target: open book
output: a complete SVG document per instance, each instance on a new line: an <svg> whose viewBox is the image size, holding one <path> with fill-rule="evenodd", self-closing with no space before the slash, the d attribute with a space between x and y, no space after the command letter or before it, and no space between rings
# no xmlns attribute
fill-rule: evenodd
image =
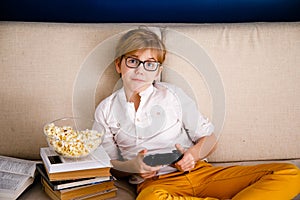
<svg viewBox="0 0 300 200"><path fill-rule="evenodd" d="M4 200L15 199L22 194L22 193L28 186L32 184L34 180L34 176L36 168L36 162L22 159L12 158L13 157L0 156L0 200Z"/></svg>

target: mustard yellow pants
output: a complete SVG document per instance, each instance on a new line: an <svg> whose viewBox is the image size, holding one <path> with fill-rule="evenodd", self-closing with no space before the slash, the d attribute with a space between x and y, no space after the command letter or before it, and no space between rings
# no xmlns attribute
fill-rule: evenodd
<svg viewBox="0 0 300 200"><path fill-rule="evenodd" d="M286 163L281 163L263 164L251 166L241 166L219 167L213 166L203 161L199 161L193 171L187 172L176 172L149 179L138 185L137 190L139 194L138 195L137 200L210 200L222 199L243 200L292 200L300 191L300 170L294 165Z"/></svg>

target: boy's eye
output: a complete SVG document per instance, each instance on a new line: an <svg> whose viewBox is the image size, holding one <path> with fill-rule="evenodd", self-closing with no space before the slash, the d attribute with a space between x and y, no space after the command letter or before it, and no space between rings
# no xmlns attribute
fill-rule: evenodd
<svg viewBox="0 0 300 200"><path fill-rule="evenodd" d="M155 66L155 62L145 62L145 67L150 68L154 68Z"/></svg>
<svg viewBox="0 0 300 200"><path fill-rule="evenodd" d="M138 60L133 58L129 58L127 61L129 62L127 63L134 64L138 64L140 62Z"/></svg>

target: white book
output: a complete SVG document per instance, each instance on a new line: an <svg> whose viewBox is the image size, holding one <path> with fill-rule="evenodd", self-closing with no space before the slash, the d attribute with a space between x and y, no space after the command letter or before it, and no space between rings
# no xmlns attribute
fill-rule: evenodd
<svg viewBox="0 0 300 200"><path fill-rule="evenodd" d="M2 200L17 199L27 187L33 183L34 179L35 172L36 166L36 162L27 160L14 158L12 157L0 156L0 200Z"/></svg>
<svg viewBox="0 0 300 200"><path fill-rule="evenodd" d="M48 147L42 148L40 150L40 155L46 168L47 168L48 173L52 173L65 172L83 170L101 168L112 167L109 156L103 148L104 147L100 146L97 149L87 156L86 157L78 158L66 158L56 153L55 151Z"/></svg>

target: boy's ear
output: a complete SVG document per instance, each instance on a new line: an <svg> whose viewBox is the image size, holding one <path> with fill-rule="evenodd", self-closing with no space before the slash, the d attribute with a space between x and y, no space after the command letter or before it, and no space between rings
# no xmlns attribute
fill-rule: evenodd
<svg viewBox="0 0 300 200"><path fill-rule="evenodd" d="M160 66L157 73L155 80L157 81L161 81L161 75L163 68L163 66Z"/></svg>
<svg viewBox="0 0 300 200"><path fill-rule="evenodd" d="M159 68L159 72L160 74L163 70L163 68L162 64Z"/></svg>
<svg viewBox="0 0 300 200"><path fill-rule="evenodd" d="M120 75L121 71L121 59L119 58L118 57L115 61L115 66L117 73L119 73Z"/></svg>
<svg viewBox="0 0 300 200"><path fill-rule="evenodd" d="M163 66L161 66L158 68L157 79L159 79L161 82L160 78L161 80L161 74L163 70Z"/></svg>

